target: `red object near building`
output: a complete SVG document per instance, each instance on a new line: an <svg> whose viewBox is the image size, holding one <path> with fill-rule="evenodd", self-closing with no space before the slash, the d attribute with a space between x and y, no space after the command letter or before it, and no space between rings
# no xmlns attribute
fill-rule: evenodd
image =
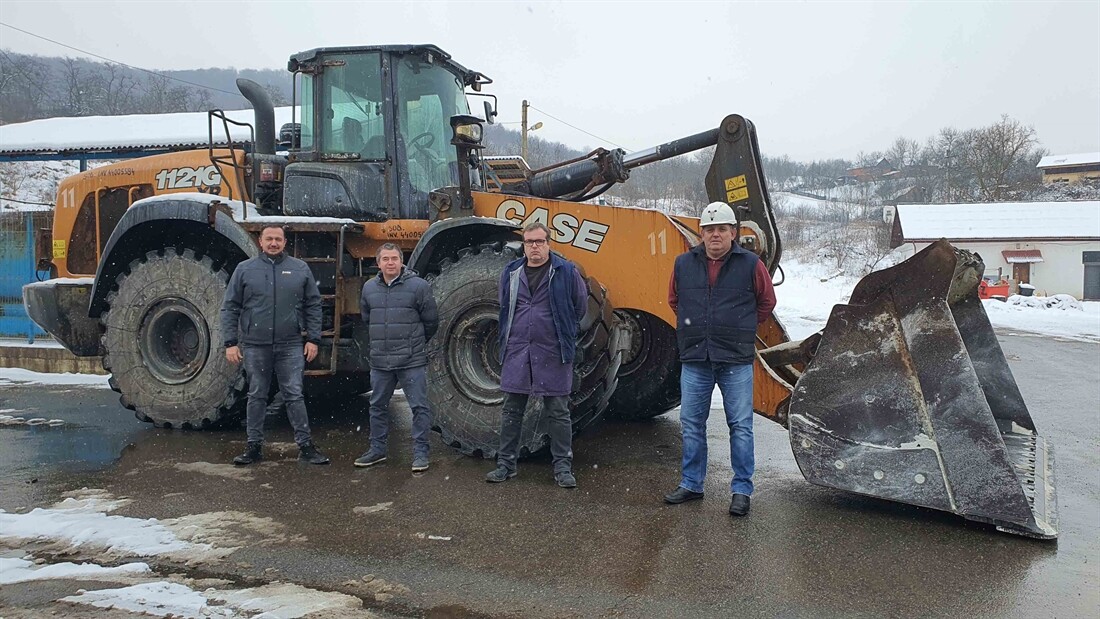
<svg viewBox="0 0 1100 619"><path fill-rule="evenodd" d="M990 282L984 279L979 284L979 298L986 299L998 298L1002 300L1006 300L1009 294L1010 283L1003 279L997 282Z"/></svg>

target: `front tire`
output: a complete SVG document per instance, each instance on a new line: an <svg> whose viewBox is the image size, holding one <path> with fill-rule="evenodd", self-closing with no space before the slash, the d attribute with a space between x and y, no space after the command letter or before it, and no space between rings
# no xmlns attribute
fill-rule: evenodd
<svg viewBox="0 0 1100 619"><path fill-rule="evenodd" d="M656 316L639 310L616 310L616 316L630 342L618 375L619 387L612 396L608 413L609 418L633 421L645 420L666 413L680 404L681 396L680 379L681 369L675 331L672 327Z"/></svg>
<svg viewBox="0 0 1100 619"><path fill-rule="evenodd" d="M500 390L498 283L506 264L522 255L516 249L498 242L460 251L455 260L444 260L440 273L430 278L439 309L440 323L438 331L429 344L428 389L436 424L444 442L466 454L494 458L498 448L503 394ZM574 434L600 419L616 386L621 356L613 323L613 313L604 288L593 278L587 278L589 293L587 312L580 323L570 407ZM519 455L523 457L539 451L550 444L540 398L530 398L520 439Z"/></svg>
<svg viewBox="0 0 1100 619"><path fill-rule="evenodd" d="M117 280L117 290L108 295L109 309L101 319L106 329L102 340L106 353L102 363L111 373L110 385L121 393L120 402L135 413L138 418L161 427L193 429L209 427L239 413L244 401L245 378L240 367L228 363L222 351L219 316L228 280L227 272L215 268L210 257L199 257L191 250L168 248L162 253L150 251L143 259L135 260Z"/></svg>

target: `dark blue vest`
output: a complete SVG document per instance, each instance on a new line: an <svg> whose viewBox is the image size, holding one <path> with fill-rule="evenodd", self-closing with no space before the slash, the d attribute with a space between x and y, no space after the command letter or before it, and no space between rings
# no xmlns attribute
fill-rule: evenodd
<svg viewBox="0 0 1100 619"><path fill-rule="evenodd" d="M706 248L701 244L677 257L674 268L678 298L677 317L677 337L681 362L695 362L708 361L716 363L749 364L753 362L757 322L754 277L758 257L735 243L720 269L714 288L708 284Z"/></svg>

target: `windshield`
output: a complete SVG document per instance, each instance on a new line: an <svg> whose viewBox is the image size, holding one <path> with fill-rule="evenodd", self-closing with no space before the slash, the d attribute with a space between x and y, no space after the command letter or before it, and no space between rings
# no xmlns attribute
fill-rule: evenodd
<svg viewBox="0 0 1100 619"><path fill-rule="evenodd" d="M307 135L310 143L316 138L318 150L328 153L357 153L364 159L384 159L386 155L383 96L380 53L332 55L325 60L344 61L343 66L325 66L323 78L314 84L312 80L303 80L302 147L307 148ZM305 104L312 100L312 89L320 85L318 119ZM321 124L315 132L313 122Z"/></svg>
<svg viewBox="0 0 1100 619"><path fill-rule="evenodd" d="M458 184L458 170L456 149L450 143L451 136L450 119L452 115L469 113L462 82L456 75L440 66L429 64L419 57L406 56L397 61L398 126L405 145L408 162L409 180L414 190L425 193L438 188Z"/></svg>

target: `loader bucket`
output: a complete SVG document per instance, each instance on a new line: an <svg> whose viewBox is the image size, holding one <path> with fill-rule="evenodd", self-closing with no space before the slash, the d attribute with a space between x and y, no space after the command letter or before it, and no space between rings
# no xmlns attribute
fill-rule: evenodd
<svg viewBox="0 0 1100 619"><path fill-rule="evenodd" d="M792 449L802 473L811 483L894 501L948 511L972 520L995 524L1002 531L1046 539L1057 537L1053 455L1046 440L1038 434L976 292L984 266L979 257L940 240L898 266L868 275L856 285L849 304L834 307L814 355L795 386L788 413Z"/></svg>

